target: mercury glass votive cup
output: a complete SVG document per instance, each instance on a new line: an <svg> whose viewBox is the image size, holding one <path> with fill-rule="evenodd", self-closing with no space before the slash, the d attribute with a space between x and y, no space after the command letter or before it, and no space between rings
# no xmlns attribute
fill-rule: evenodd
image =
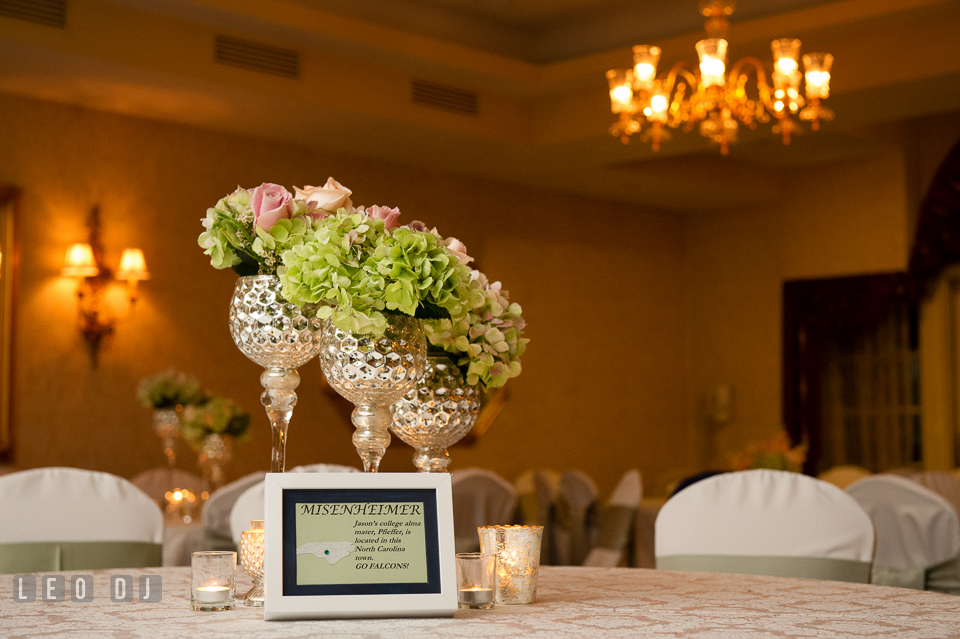
<svg viewBox="0 0 960 639"><path fill-rule="evenodd" d="M482 553L495 554L497 558L497 581L496 604L529 604L535 602L543 526L509 526L483 526L478 528Z"/></svg>
<svg viewBox="0 0 960 639"><path fill-rule="evenodd" d="M253 579L253 586L243 597L243 603L247 606L260 607L264 606L264 588L263 584L264 572L264 520L251 520L250 529L241 533L240 554L241 565L246 573Z"/></svg>
<svg viewBox="0 0 960 639"><path fill-rule="evenodd" d="M458 553L456 557L457 585L458 593L458 607L470 609L488 609L493 608L495 602L496 584L496 555L480 553Z"/></svg>
<svg viewBox="0 0 960 639"><path fill-rule="evenodd" d="M191 609L198 611L211 611L234 610L235 600L237 553L232 551L203 551L192 553Z"/></svg>

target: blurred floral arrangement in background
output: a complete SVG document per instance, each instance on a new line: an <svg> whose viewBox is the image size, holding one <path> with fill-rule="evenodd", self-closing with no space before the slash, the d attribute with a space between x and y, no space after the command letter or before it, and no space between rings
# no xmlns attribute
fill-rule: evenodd
<svg viewBox="0 0 960 639"><path fill-rule="evenodd" d="M781 430L775 437L765 440L752 442L732 458L731 466L734 471L753 469L768 469L801 472L806 459L807 447L806 443L791 447L790 437L785 430Z"/></svg>
<svg viewBox="0 0 960 639"><path fill-rule="evenodd" d="M206 394L197 379L190 375L172 369L168 369L151 377L145 378L140 381L137 388L137 397L146 408L157 410L175 408L179 406L187 406L202 403L206 400Z"/></svg>
<svg viewBox="0 0 960 639"><path fill-rule="evenodd" d="M199 449L207 437L211 435L228 436L238 442L246 441L250 435L250 415L231 400L223 397L214 396L209 398L205 403L186 407L181 420L181 435L195 449Z"/></svg>

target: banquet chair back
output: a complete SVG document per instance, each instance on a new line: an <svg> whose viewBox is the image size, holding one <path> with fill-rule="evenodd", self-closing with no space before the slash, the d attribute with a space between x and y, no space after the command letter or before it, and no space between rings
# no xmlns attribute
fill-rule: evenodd
<svg viewBox="0 0 960 639"><path fill-rule="evenodd" d="M925 471L908 478L922 485L942 497L953 505L955 510L960 514L960 480L951 473L942 471Z"/></svg>
<svg viewBox="0 0 960 639"><path fill-rule="evenodd" d="M552 543L555 503L559 485L560 474L555 471L547 469L532 469L525 472L518 477L515 483L518 494L518 508L521 522L525 525L538 525L543 526L541 548L540 565L553 565L555 562Z"/></svg>
<svg viewBox="0 0 960 639"><path fill-rule="evenodd" d="M960 592L960 568L957 558L960 553L960 521L956 510L948 501L915 481L892 475L877 475L860 480L847 488L847 492L859 503L872 519L877 535L877 545L871 583L911 588Z"/></svg>
<svg viewBox="0 0 960 639"><path fill-rule="evenodd" d="M642 479L638 470L632 469L624 474L614 491L607 506L602 513L596 542L582 565L597 567L614 567L626 565L627 552L636 513L642 498Z"/></svg>
<svg viewBox="0 0 960 639"><path fill-rule="evenodd" d="M264 502L265 485L262 479L242 492L235 502L231 510L229 519L231 535L235 546L239 546L242 532L248 530L252 520L263 520L265 511ZM362 471L354 467L332 464L314 464L303 466L297 466L285 472L293 473L353 473Z"/></svg>
<svg viewBox="0 0 960 639"><path fill-rule="evenodd" d="M582 565L591 549L595 537L598 502L598 492L594 481L585 473L578 470L566 472L561 476L556 507L556 518L554 530L554 540L558 565Z"/></svg>
<svg viewBox="0 0 960 639"><path fill-rule="evenodd" d="M160 566L162 561L163 517L158 505L130 481L107 473L63 467L52 467L17 472L0 477L0 511L4 520L0 530L0 573L126 568Z"/></svg>
<svg viewBox="0 0 960 639"><path fill-rule="evenodd" d="M454 537L456 552L475 552L481 548L477 528L484 525L503 525L512 523L518 499L516 488L510 483L492 471L476 468L470 468L454 471L451 475L451 484L454 520Z"/></svg>
<svg viewBox="0 0 960 639"><path fill-rule="evenodd" d="M770 470L751 470L719 475L694 484L667 501L658 514L655 527L655 552L657 569L703 571L814 578L863 583L868 583L875 538L873 527L869 517L853 498L831 484L798 473Z"/></svg>
<svg viewBox="0 0 960 639"><path fill-rule="evenodd" d="M834 485L841 489L845 489L850 485L859 480L872 475L871 471L863 467L851 465L842 465L840 466L835 466L819 474L816 478Z"/></svg>
<svg viewBox="0 0 960 639"><path fill-rule="evenodd" d="M223 486L212 493L207 500L202 510L202 519L204 528L205 546L206 550L234 550L235 546L231 529L230 516L237 499L252 486L262 482L267 472L263 471L256 471Z"/></svg>
<svg viewBox="0 0 960 639"><path fill-rule="evenodd" d="M180 468L157 467L144 471L133 477L130 481L160 505L164 503L166 493L175 489L185 489L199 497L202 491L202 479L198 476Z"/></svg>

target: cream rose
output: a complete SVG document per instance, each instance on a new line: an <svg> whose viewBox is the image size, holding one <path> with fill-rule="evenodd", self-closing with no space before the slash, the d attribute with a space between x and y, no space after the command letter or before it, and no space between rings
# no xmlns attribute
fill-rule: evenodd
<svg viewBox="0 0 960 639"><path fill-rule="evenodd" d="M329 177L325 185L321 187L307 186L300 188L295 187L296 198L304 201L312 208L318 208L331 214L342 208L351 208L352 204L350 198L352 191L338 183L333 177Z"/></svg>

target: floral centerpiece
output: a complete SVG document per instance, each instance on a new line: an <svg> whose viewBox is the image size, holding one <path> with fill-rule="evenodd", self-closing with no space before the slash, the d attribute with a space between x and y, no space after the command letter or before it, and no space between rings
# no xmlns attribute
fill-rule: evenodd
<svg viewBox="0 0 960 639"><path fill-rule="evenodd" d="M211 435L227 436L236 441L246 441L249 437L250 415L230 399L214 396L203 404L190 406L185 409L182 421L182 433L185 440L195 449L199 449L206 438Z"/></svg>
<svg viewBox="0 0 960 639"><path fill-rule="evenodd" d="M199 382L192 376L169 368L153 376L141 380L137 388L137 397L145 407L153 409L153 427L155 434L163 440L164 454L170 467L176 465L176 451L175 440L180 434L180 413L184 406L205 402L206 396Z"/></svg>
<svg viewBox="0 0 960 639"><path fill-rule="evenodd" d="M805 444L791 446L789 435L785 431L781 431L777 436L767 440L752 442L734 456L731 466L735 471L753 469L768 469L801 472L805 461L807 448Z"/></svg>
<svg viewBox="0 0 960 639"><path fill-rule="evenodd" d="M230 399L214 396L203 404L185 408L182 423L183 438L198 452L198 459L208 490L212 491L223 483L223 466L231 459L233 442L242 442L249 439L250 423L250 415L244 411Z"/></svg>
<svg viewBox="0 0 960 639"><path fill-rule="evenodd" d="M205 394L198 380L192 376L172 369L168 369L153 376L141 380L137 388L137 397L145 407L156 410L176 408L178 406L186 406L204 401Z"/></svg>

